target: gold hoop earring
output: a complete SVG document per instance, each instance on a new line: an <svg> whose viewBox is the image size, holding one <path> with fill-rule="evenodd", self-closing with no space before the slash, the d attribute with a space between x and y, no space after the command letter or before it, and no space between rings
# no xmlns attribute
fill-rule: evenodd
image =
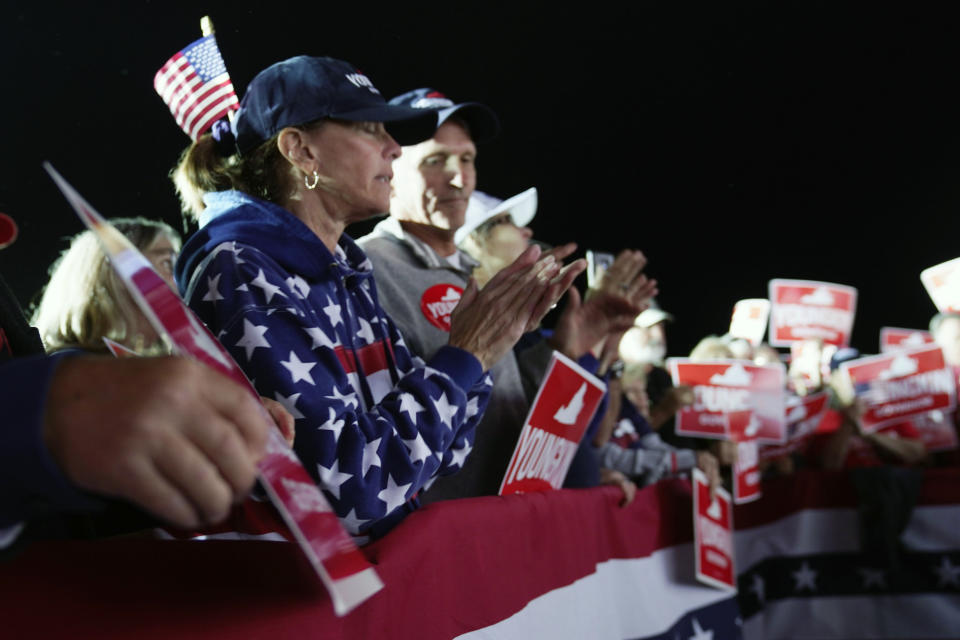
<svg viewBox="0 0 960 640"><path fill-rule="evenodd" d="M307 180L309 180L308 176L304 175L304 182L305 186L308 190L312 190L316 188L319 180L319 176L317 171L313 171L313 182L311 183Z"/></svg>

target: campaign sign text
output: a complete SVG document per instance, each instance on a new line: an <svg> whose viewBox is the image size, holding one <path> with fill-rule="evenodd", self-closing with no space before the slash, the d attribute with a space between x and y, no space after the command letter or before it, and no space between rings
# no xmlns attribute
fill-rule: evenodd
<svg viewBox="0 0 960 640"><path fill-rule="evenodd" d="M785 393L785 367L779 363L757 366L748 361L724 360L693 362L686 358L668 358L667 365L675 385L687 385L693 388L694 400L692 405L677 413L676 428L677 434L720 439L729 438L733 432L745 434L743 439L755 439L762 443L783 443L786 439L786 427L784 411Z"/></svg>
<svg viewBox="0 0 960 640"><path fill-rule="evenodd" d="M903 351L853 360L841 364L841 369L848 375L857 395L865 403L865 410L861 418L861 423L865 431L874 431L879 428L925 412L937 410L949 413L955 407L956 385L952 369L946 365L941 348L935 346L916 350Z"/></svg>
<svg viewBox="0 0 960 640"><path fill-rule="evenodd" d="M769 284L771 306L770 325L770 344L779 347L787 347L796 342L811 339L821 339L823 343L844 346L849 344L856 309L857 289L848 286L824 282L797 280L773 279Z"/></svg>
<svg viewBox="0 0 960 640"><path fill-rule="evenodd" d="M911 349L920 348L928 344L933 344L934 340L931 334L927 331L889 327L882 327L880 333L880 353L887 353L899 349Z"/></svg>
<svg viewBox="0 0 960 640"><path fill-rule="evenodd" d="M736 575L734 563L732 503L728 491L718 487L712 500L710 496L709 483L705 475L698 469L693 469L693 506L696 570L696 579L711 586L736 591Z"/></svg>
<svg viewBox="0 0 960 640"><path fill-rule="evenodd" d="M606 385L568 358L555 352L547 369L547 373L528 414L499 491L499 495L556 489L561 487L577 448L606 391Z"/></svg>
<svg viewBox="0 0 960 640"><path fill-rule="evenodd" d="M733 475L734 503L739 504L751 502L761 497L761 492L758 443L754 440L745 440L736 442L737 452L737 457L734 464Z"/></svg>

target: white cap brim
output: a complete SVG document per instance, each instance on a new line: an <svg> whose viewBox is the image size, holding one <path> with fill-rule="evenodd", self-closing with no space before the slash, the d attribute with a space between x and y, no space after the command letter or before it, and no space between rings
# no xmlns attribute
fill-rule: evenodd
<svg viewBox="0 0 960 640"><path fill-rule="evenodd" d="M639 327L648 328L665 321L673 321L673 316L659 308L648 308L638 315L634 322L634 325Z"/></svg>
<svg viewBox="0 0 960 640"><path fill-rule="evenodd" d="M458 245L472 232L478 227L491 218L501 213L509 211L515 224L520 227L527 226L536 214L538 203L537 189L532 187L499 203L491 209L486 209L481 197L475 197L478 192L471 196L465 218L464 225L455 232L455 241Z"/></svg>

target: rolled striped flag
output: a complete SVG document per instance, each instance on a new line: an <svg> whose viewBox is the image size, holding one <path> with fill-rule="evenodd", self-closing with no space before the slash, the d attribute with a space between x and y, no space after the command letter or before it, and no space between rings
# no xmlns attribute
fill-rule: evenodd
<svg viewBox="0 0 960 640"><path fill-rule="evenodd" d="M169 59L157 72L154 79L154 88L168 106L180 128L195 140L219 120L238 108L239 101L216 43L215 36L211 34L192 43Z"/></svg>

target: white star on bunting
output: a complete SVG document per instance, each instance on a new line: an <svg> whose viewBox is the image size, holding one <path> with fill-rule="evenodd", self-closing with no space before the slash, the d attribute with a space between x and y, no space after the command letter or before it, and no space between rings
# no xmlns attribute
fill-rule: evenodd
<svg viewBox="0 0 960 640"><path fill-rule="evenodd" d="M804 561L799 570L795 572L792 572L795 582L795 590L798 591L805 588L815 592L816 588L815 581L818 573L810 569L808 562Z"/></svg>
<svg viewBox="0 0 960 640"><path fill-rule="evenodd" d="M452 420L455 416L458 410L458 406L450 404L446 396L445 392L442 392L440 398L432 401L443 423L449 426Z"/></svg>
<svg viewBox="0 0 960 640"><path fill-rule="evenodd" d="M281 361L281 363L291 374L292 381L294 384L301 380L309 382L310 385L316 385L309 371L316 366L317 362L302 362L291 349L288 361Z"/></svg>
<svg viewBox="0 0 960 640"><path fill-rule="evenodd" d="M274 395L275 400L283 405L285 409L289 412L294 419L301 419L305 417L296 407L296 404L302 393L297 393L293 394L288 397L285 397L277 391Z"/></svg>
<svg viewBox="0 0 960 640"><path fill-rule="evenodd" d="M700 625L696 618L693 618L692 623L694 635L689 638L689 640L713 640L713 630L704 630Z"/></svg>
<svg viewBox="0 0 960 640"><path fill-rule="evenodd" d="M223 300L224 298L220 293L218 289L219 284L219 280L222 274L218 273L217 275L207 278L208 287L208 291L202 299L204 301L215 302L219 300Z"/></svg>
<svg viewBox="0 0 960 640"><path fill-rule="evenodd" d="M257 277L249 283L252 285L262 289L267 303L270 303L274 295L279 295L283 297L287 297L280 289L280 287L272 284L267 280L264 274L263 269L259 269Z"/></svg>
<svg viewBox="0 0 960 640"><path fill-rule="evenodd" d="M328 407L329 414L328 421L319 427L319 431L329 431L333 433L335 442L339 441L342 430L345 424L345 420L337 420L335 411L332 407Z"/></svg>
<svg viewBox="0 0 960 640"><path fill-rule="evenodd" d="M411 487L412 483L401 485L397 485L392 476L388 474L388 483L386 488L378 493L377 498L386 503L386 507L385 514L389 514L397 508L403 505L406 501L405 493Z"/></svg>
<svg viewBox="0 0 960 640"><path fill-rule="evenodd" d="M340 500L340 487L348 480L353 477L353 474L343 473L339 472L339 460L335 460L331 468L326 468L318 464L318 470L323 487L336 498Z"/></svg>
<svg viewBox="0 0 960 640"><path fill-rule="evenodd" d="M374 466L381 467L381 460L377 451L382 438L377 438L377 439L366 444L364 448L362 460L362 476L365 476L370 467Z"/></svg>
<svg viewBox="0 0 960 640"><path fill-rule="evenodd" d="M875 586L879 588L885 588L886 586L884 571L880 569L866 568L857 568L863 580L863 588L866 589L872 586Z"/></svg>
<svg viewBox="0 0 960 640"><path fill-rule="evenodd" d="M262 336L268 331L268 326L257 326L245 318L243 321L243 337L234 345L245 349L246 359L249 361L255 349L260 347L271 348L270 343Z"/></svg>
<svg viewBox="0 0 960 640"><path fill-rule="evenodd" d="M400 406L400 412L406 412L411 423L416 424L416 415L426 409L416 400L412 394L404 393L399 397L401 401Z"/></svg>
<svg viewBox="0 0 960 640"><path fill-rule="evenodd" d="M946 556L942 556L941 564L933 569L938 575L938 586L943 586L952 585L960 587L960 566L954 566Z"/></svg>
<svg viewBox="0 0 960 640"><path fill-rule="evenodd" d="M763 577L758 573L753 574L753 583L750 589L756 596L758 601L761 605L765 604L765 583Z"/></svg>

